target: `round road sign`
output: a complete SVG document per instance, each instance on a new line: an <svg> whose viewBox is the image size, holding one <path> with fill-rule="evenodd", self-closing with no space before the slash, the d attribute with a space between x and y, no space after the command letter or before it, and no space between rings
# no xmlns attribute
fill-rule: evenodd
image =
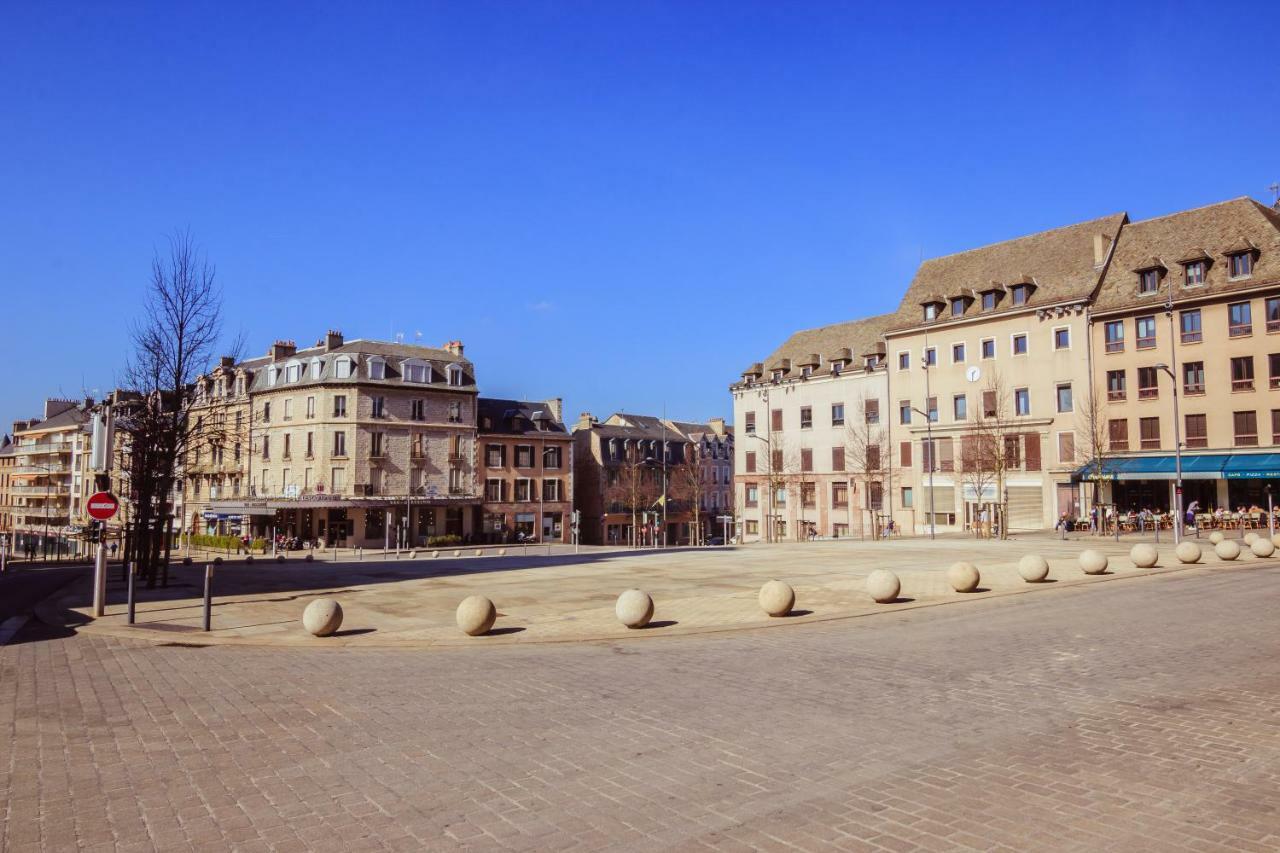
<svg viewBox="0 0 1280 853"><path fill-rule="evenodd" d="M119 501L115 496L107 492L99 492L94 494L88 499L86 507L90 517L100 521L108 520L115 516L119 508Z"/></svg>

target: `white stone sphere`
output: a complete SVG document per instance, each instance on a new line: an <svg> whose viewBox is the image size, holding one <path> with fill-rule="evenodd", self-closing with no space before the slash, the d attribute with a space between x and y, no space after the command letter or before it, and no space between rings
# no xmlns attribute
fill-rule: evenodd
<svg viewBox="0 0 1280 853"><path fill-rule="evenodd" d="M901 589L900 579L893 572L883 569L877 569L868 576L866 583L867 592L876 603L888 603L896 600Z"/></svg>
<svg viewBox="0 0 1280 853"><path fill-rule="evenodd" d="M972 563L965 561L959 561L950 566L947 573L948 582L956 592L972 592L977 588L980 582L980 574L978 570Z"/></svg>
<svg viewBox="0 0 1280 853"><path fill-rule="evenodd" d="M1078 559L1079 566L1084 573L1090 575L1098 575L1102 574L1106 571L1109 564L1108 557L1101 552L1093 549L1087 549L1081 553Z"/></svg>
<svg viewBox="0 0 1280 853"><path fill-rule="evenodd" d="M1235 540L1223 540L1218 542L1214 547L1215 553L1220 559L1227 560L1235 560L1240 556L1241 552L1240 546Z"/></svg>
<svg viewBox="0 0 1280 853"><path fill-rule="evenodd" d="M1213 531L1209 537L1210 544L1216 545L1220 543L1225 539L1224 534L1220 531Z"/></svg>
<svg viewBox="0 0 1280 853"><path fill-rule="evenodd" d="M1201 548L1197 543L1188 540L1184 540L1176 547L1175 551L1176 555L1180 562L1190 564L1199 562L1202 556L1202 552Z"/></svg>
<svg viewBox="0 0 1280 853"><path fill-rule="evenodd" d="M437 558L439 557L441 552L438 550L434 550L430 553L432 558Z"/></svg>
<svg viewBox="0 0 1280 853"><path fill-rule="evenodd" d="M1246 545L1252 545L1253 542L1259 538L1258 534L1253 531L1249 531L1244 535L1243 540Z"/></svg>
<svg viewBox="0 0 1280 853"><path fill-rule="evenodd" d="M497 552L498 557L499 556L505 556L507 552L506 548L500 548Z"/></svg>
<svg viewBox="0 0 1280 853"><path fill-rule="evenodd" d="M759 605L768 615L773 617L784 616L790 613L795 603L795 594L791 586L784 582L777 580L770 580L761 587L758 596Z"/></svg>
<svg viewBox="0 0 1280 853"><path fill-rule="evenodd" d="M481 549L476 549L474 552L474 556L479 557L483 556L483 550Z"/></svg>
<svg viewBox="0 0 1280 853"><path fill-rule="evenodd" d="M481 595L472 595L463 600L459 605L456 611L456 622L460 630L471 636L477 636L487 633L492 627L497 617L496 608L492 601Z"/></svg>
<svg viewBox="0 0 1280 853"><path fill-rule="evenodd" d="M654 602L648 594L638 589L628 589L621 594L616 601L615 610L616 617L625 626L633 629L645 627L651 621L654 611Z"/></svg>
<svg viewBox="0 0 1280 853"><path fill-rule="evenodd" d="M1018 572L1024 580L1030 583L1043 581L1049 575L1049 566L1045 558L1037 554L1029 554L1021 558L1018 565Z"/></svg>
<svg viewBox="0 0 1280 853"><path fill-rule="evenodd" d="M304 610L302 621L305 629L314 636L323 637L331 635L340 628L343 618L342 606L335 600L328 597L315 600L308 604Z"/></svg>
<svg viewBox="0 0 1280 853"><path fill-rule="evenodd" d="M454 550L453 552L453 556L456 557L460 557L462 554L461 550Z"/></svg>
<svg viewBox="0 0 1280 853"><path fill-rule="evenodd" d="M1280 533L1277 533L1271 537L1272 544L1279 548L1280 548Z"/></svg>
<svg viewBox="0 0 1280 853"><path fill-rule="evenodd" d="M1158 553L1153 545L1146 543L1140 543L1133 546L1130 553L1130 557L1136 567L1141 568L1150 568L1155 566L1158 561Z"/></svg>
<svg viewBox="0 0 1280 853"><path fill-rule="evenodd" d="M1249 545L1250 549L1255 556L1262 558L1270 557L1274 554L1276 549L1270 539L1258 537Z"/></svg>

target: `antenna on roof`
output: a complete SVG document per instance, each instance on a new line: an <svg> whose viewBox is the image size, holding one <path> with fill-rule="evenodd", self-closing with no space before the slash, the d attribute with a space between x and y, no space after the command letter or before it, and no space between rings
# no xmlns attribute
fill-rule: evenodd
<svg viewBox="0 0 1280 853"><path fill-rule="evenodd" d="M403 343L404 339L404 332L395 332L394 338L396 343Z"/></svg>
<svg viewBox="0 0 1280 853"><path fill-rule="evenodd" d="M416 341L420 342L423 338L423 334L421 330L415 330L414 335Z"/></svg>
<svg viewBox="0 0 1280 853"><path fill-rule="evenodd" d="M1268 187L1273 193L1273 204L1280 204L1280 182L1274 182Z"/></svg>

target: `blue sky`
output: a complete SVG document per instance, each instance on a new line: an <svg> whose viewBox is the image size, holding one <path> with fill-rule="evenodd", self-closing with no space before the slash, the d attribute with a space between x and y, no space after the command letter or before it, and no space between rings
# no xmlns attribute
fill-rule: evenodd
<svg viewBox="0 0 1280 853"><path fill-rule="evenodd" d="M1244 194L1269 200L1268 184L1280 180L1280 3L1250 3L626 3L24 4L8 0L0 29L0 354L7 368L0 389L2 423L38 412L43 396L110 388L126 355L127 333L154 249L175 229L190 229L219 269L230 331L243 331L253 355L279 336L310 344L332 326L352 337L464 340L486 395L566 398L566 415L623 409L697 420L731 412L727 384L794 330L894 309L919 260L1121 210L1139 219Z"/></svg>

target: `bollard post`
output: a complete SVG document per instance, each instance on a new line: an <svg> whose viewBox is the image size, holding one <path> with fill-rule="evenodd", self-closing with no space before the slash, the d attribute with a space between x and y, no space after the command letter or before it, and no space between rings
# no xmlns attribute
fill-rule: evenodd
<svg viewBox="0 0 1280 853"><path fill-rule="evenodd" d="M126 561L127 583L127 620L130 625L135 624L135 616L136 612L135 603L135 578L136 572L135 565L131 562Z"/></svg>
<svg viewBox="0 0 1280 853"><path fill-rule="evenodd" d="M213 574L213 565L206 565L203 605L203 630L208 633L211 629L211 581Z"/></svg>

